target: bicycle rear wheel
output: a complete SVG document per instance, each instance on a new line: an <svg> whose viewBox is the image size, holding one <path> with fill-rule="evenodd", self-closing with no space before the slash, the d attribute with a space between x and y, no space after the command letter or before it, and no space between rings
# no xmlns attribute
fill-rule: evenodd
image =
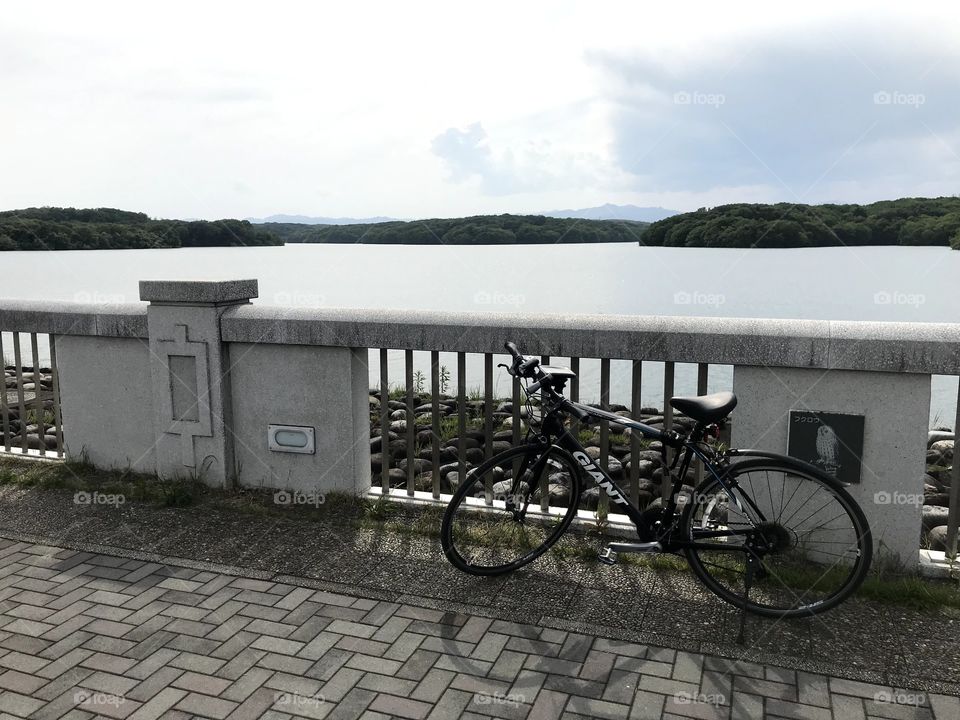
<svg viewBox="0 0 960 720"><path fill-rule="evenodd" d="M717 595L734 605L760 615L782 618L808 616L831 609L851 595L864 580L872 558L872 537L863 511L837 481L813 469L807 470L778 460L758 459L733 464L724 477L726 485L732 488L743 507L738 507L723 484L713 477L702 483L685 510L681 525L682 538L694 544L685 551L693 572Z"/></svg>
<svg viewBox="0 0 960 720"><path fill-rule="evenodd" d="M441 545L446 556L453 565L462 571L478 575L497 575L513 571L542 555L566 531L576 513L580 494L579 471L577 463L568 452L556 446L544 447L530 445L511 448L469 472L465 480L456 490L445 512L441 529Z"/></svg>

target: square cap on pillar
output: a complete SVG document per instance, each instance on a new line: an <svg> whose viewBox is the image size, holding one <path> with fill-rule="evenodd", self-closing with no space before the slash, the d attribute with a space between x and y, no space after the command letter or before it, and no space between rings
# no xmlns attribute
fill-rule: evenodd
<svg viewBox="0 0 960 720"><path fill-rule="evenodd" d="M258 281L254 279L203 281L179 280L143 280L139 282L139 292L141 300L157 304L212 305L218 305L244 303L258 296Z"/></svg>

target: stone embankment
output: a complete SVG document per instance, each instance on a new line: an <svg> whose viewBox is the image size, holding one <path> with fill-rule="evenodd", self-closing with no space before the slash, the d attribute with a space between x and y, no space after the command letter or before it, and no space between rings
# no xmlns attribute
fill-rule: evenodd
<svg viewBox="0 0 960 720"><path fill-rule="evenodd" d="M4 371L4 387L7 409L5 419L0 409L0 445L3 444L3 433L7 434L13 447L21 448L25 433L28 449L39 449L56 450L57 442L53 411L53 382L50 368L40 368L35 371L33 367L22 367L23 414L21 416L21 399L19 395L15 366L5 366ZM38 393L42 410L38 418L37 397Z"/></svg>

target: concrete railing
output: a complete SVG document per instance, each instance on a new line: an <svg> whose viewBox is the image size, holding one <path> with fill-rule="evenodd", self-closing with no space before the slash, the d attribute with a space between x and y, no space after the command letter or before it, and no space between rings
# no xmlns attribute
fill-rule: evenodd
<svg viewBox="0 0 960 720"><path fill-rule="evenodd" d="M866 512L879 542L901 558L915 557L919 542L927 444L931 375L960 375L960 325L584 315L568 316L256 307L257 283L253 280L222 282L141 282L141 298L150 305L91 305L0 300L0 331L48 334L56 352L66 455L84 455L97 465L127 467L164 476L195 474L217 487L233 484L325 492L336 490L363 493L371 489L371 448L380 450L379 488L408 495L441 496L438 397L439 352L457 352L456 407L459 411L455 461L462 473L471 463L466 454L466 353L482 354L484 380L478 433L493 437L493 368L505 340L515 340L526 353L565 358L577 370L581 358L600 359L600 405L609 405L611 359L631 361L631 414L641 416L640 381L646 361L664 362L662 425L683 424L666 402L673 393L675 363L697 363L697 388L705 391L710 366L733 365L732 385L740 400L733 419L731 444L786 453L791 409L863 416L862 480L850 490ZM380 358L380 387L390 388L388 350L403 352L402 407L402 451L387 435L391 409L384 392L372 416L382 435L371 442L368 357ZM419 425L413 382L413 352L430 352L432 414ZM272 426L300 427L312 435L312 452L282 452L270 435ZM955 544L960 482L953 463L948 541ZM519 385L513 384L511 439L519 439L521 422ZM390 455L406 458L403 483L390 473ZM624 477L634 499L639 481L635 462ZM610 452L610 428L600 427L601 460ZM429 449L417 449L416 431L433 430ZM419 452L431 470L425 485L415 457ZM581 388L574 382L569 392L576 400ZM904 497L906 502L877 500Z"/></svg>

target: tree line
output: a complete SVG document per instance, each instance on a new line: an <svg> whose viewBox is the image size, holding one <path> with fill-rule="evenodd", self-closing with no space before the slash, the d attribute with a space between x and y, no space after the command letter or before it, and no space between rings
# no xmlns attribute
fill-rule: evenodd
<svg viewBox="0 0 960 720"><path fill-rule="evenodd" d="M960 250L960 197L907 198L864 205L848 204L809 205L788 203L768 204L729 204L674 216L655 222L648 227L642 239L643 245L684 247L785 248L804 247L884 245L925 246L950 246Z"/></svg>
<svg viewBox="0 0 960 720"><path fill-rule="evenodd" d="M151 248L220 247L271 245L282 245L283 241L276 236L246 221L232 219L209 221L155 220L144 214L107 208L90 209L57 208L47 207L0 212L0 250L146 249Z"/></svg>
<svg viewBox="0 0 960 720"><path fill-rule="evenodd" d="M279 245L286 243L332 243L450 245L485 245L634 242L650 246L764 248L884 245L919 245L960 247L960 197L908 198L865 205L845 204L806 205L789 203L767 204L730 204L678 215L650 224L635 221L556 218L534 215L501 215L344 225L310 225L294 223L254 223L233 219L210 221L155 220L142 213L110 209L37 208L0 212L0 250L126 249Z"/></svg>
<svg viewBox="0 0 960 720"><path fill-rule="evenodd" d="M610 220L588 220L565 218L554 218L536 215L504 215L458 218L343 225L307 225L291 223L264 223L263 227L289 243L318 243L486 245L637 242L648 224L643 222Z"/></svg>

